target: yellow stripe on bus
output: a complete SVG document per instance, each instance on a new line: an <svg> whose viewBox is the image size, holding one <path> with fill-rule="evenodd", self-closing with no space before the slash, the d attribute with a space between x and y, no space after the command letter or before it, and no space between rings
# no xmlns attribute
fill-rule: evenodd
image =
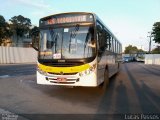
<svg viewBox="0 0 160 120"><path fill-rule="evenodd" d="M61 73L61 72L66 73L70 73L81 72L91 67L89 66L91 65L87 64L78 66L70 67L53 67L40 64L38 64L38 67L42 70L46 72Z"/></svg>

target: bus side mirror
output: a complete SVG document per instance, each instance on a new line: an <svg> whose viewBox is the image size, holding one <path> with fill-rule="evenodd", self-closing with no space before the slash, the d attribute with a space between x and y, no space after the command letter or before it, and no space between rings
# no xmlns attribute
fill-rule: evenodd
<svg viewBox="0 0 160 120"><path fill-rule="evenodd" d="M34 31L32 34L32 46L37 52L39 49L39 38L40 40L39 35L39 31Z"/></svg>

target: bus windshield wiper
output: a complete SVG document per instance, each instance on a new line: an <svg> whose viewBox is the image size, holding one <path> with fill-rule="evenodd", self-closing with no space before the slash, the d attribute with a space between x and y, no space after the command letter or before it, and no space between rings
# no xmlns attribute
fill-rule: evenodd
<svg viewBox="0 0 160 120"><path fill-rule="evenodd" d="M52 48L55 43L55 33L51 28L49 31L49 32L53 43Z"/></svg>
<svg viewBox="0 0 160 120"><path fill-rule="evenodd" d="M55 48L54 52L56 52L57 45L58 33L54 32L53 30L49 30L50 32L51 38L53 43L52 47L55 46L54 48ZM53 52L53 51L52 50L52 52Z"/></svg>
<svg viewBox="0 0 160 120"><path fill-rule="evenodd" d="M71 36L71 38L75 38L77 34L77 33L79 30L79 25L78 23L75 27L74 31L72 31Z"/></svg>
<svg viewBox="0 0 160 120"><path fill-rule="evenodd" d="M79 30L79 25L78 23L75 27L74 31L72 31L70 35L69 48L69 52L70 54L71 44L71 39L76 37L77 33Z"/></svg>

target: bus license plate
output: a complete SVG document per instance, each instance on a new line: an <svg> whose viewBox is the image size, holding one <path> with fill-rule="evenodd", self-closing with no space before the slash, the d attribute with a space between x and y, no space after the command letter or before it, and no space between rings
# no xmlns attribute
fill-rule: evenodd
<svg viewBox="0 0 160 120"><path fill-rule="evenodd" d="M68 80L65 78L57 78L57 81L60 82L66 82Z"/></svg>

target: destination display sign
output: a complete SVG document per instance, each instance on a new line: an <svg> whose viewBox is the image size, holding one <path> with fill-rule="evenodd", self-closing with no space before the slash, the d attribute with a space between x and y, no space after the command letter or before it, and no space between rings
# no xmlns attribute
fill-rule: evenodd
<svg viewBox="0 0 160 120"><path fill-rule="evenodd" d="M65 14L63 15L51 16L51 17L40 20L40 25L49 25L60 24L69 23L84 22L89 22L93 21L93 15L89 14L81 14L83 15L77 14L71 14L67 15L69 14Z"/></svg>

